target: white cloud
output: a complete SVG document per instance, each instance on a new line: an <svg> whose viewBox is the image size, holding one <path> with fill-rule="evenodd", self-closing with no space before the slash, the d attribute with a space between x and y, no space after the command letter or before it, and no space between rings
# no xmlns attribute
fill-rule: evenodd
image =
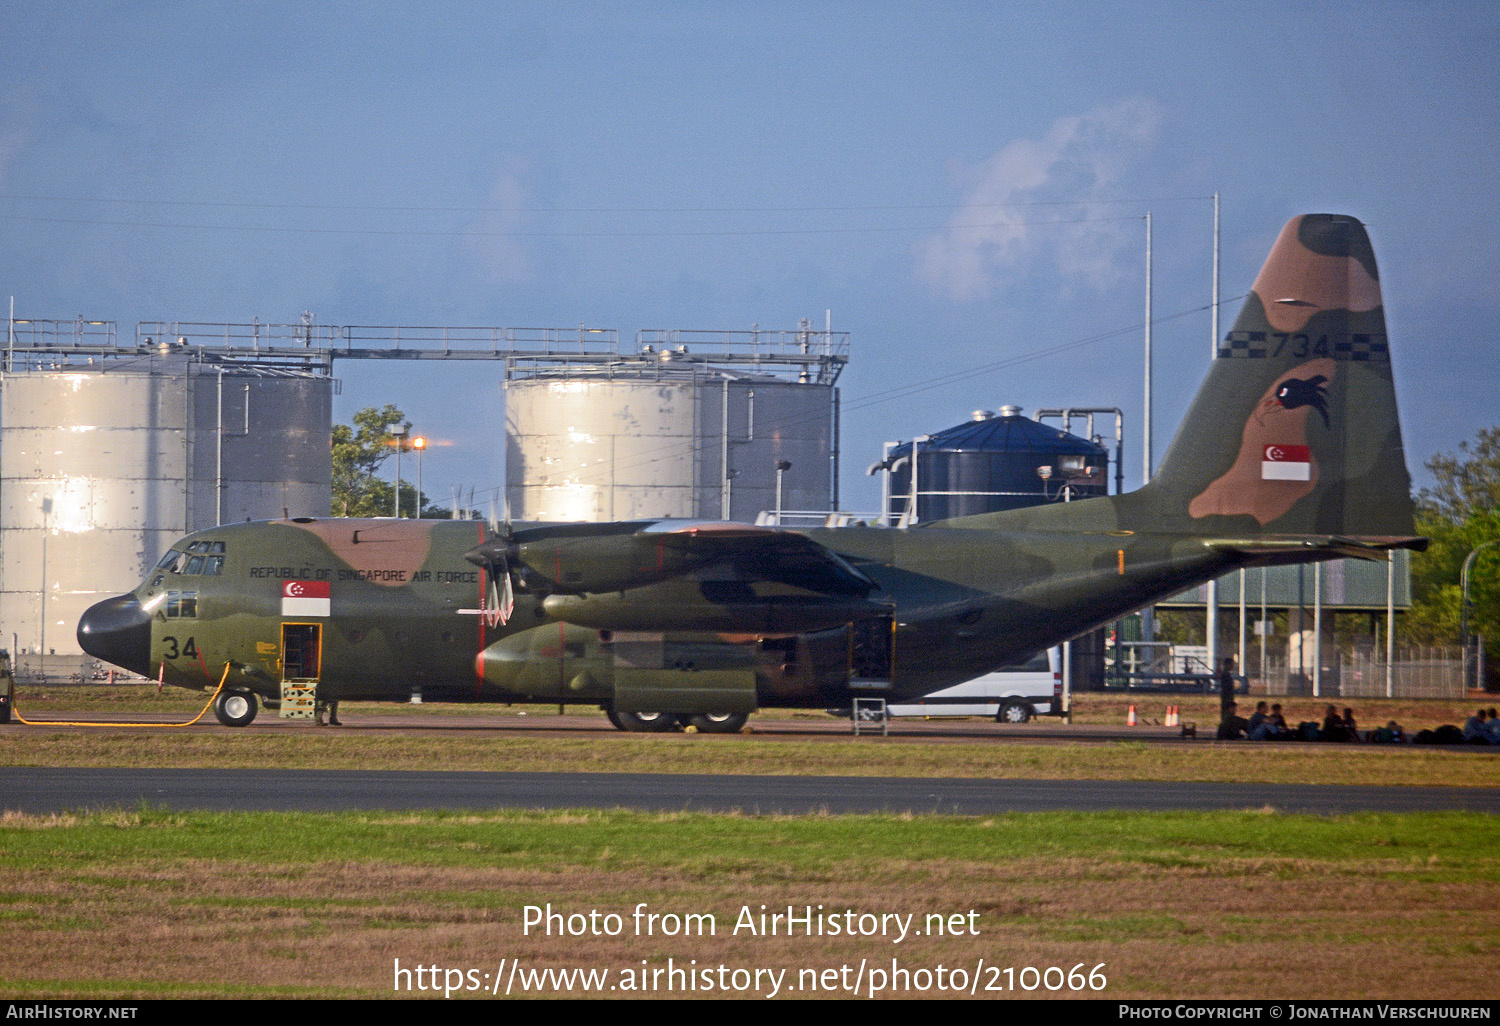
<svg viewBox="0 0 1500 1026"><path fill-rule="evenodd" d="M8 169L15 161L25 146L31 141L34 103L31 97L22 93L12 92L0 105L0 186L5 186Z"/></svg>
<svg viewBox="0 0 1500 1026"><path fill-rule="evenodd" d="M1114 219L1132 216L1126 209L1097 202L1121 197L1122 178L1155 141L1162 113L1151 100L1133 99L1099 107L1081 115L1058 119L1041 139L1017 139L980 164L961 171L969 190L944 230L921 241L918 255L922 276L959 300L984 298L1003 285L1008 273L1046 260L1064 275L1082 277L1094 284L1110 284L1120 273L1117 258L1124 247L1135 246L1141 234Z"/></svg>
<svg viewBox="0 0 1500 1026"><path fill-rule="evenodd" d="M523 279L528 276L531 266L523 239L512 234L521 231L527 220L525 209L529 195L524 180L525 167L519 158L507 159L493 179L485 203L488 209L466 228L471 234L467 241L470 249L478 259L485 279L494 283Z"/></svg>

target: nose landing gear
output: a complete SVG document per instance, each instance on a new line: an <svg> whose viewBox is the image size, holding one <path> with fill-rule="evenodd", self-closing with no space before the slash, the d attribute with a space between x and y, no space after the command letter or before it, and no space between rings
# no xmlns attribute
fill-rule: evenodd
<svg viewBox="0 0 1500 1026"><path fill-rule="evenodd" d="M245 691L225 691L220 694L214 703L214 713L223 726L238 727L246 726L254 720L258 710L257 698L253 692Z"/></svg>

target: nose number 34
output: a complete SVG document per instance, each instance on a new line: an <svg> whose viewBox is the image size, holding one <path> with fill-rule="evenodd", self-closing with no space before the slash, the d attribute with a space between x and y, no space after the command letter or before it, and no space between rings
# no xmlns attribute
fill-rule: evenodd
<svg viewBox="0 0 1500 1026"><path fill-rule="evenodd" d="M165 659L175 659L179 657L196 658L198 654L193 637L189 637L179 648L178 638L172 636L166 636L162 639L165 647Z"/></svg>

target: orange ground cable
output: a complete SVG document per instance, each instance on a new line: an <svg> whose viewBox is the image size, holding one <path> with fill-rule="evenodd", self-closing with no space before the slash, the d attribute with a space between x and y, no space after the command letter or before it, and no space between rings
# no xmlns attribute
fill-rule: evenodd
<svg viewBox="0 0 1500 1026"><path fill-rule="evenodd" d="M42 721L34 721L23 718L14 703L14 696L12 700L12 712L20 723L28 725L52 725L90 727L134 727L177 728L195 725L208 711L226 683L232 664L226 661L225 671L217 687L202 710L192 720L182 723L148 723L114 722Z"/></svg>

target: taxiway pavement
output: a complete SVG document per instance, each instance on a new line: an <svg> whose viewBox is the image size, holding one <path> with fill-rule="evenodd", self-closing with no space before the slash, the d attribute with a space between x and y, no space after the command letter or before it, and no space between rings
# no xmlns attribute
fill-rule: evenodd
<svg viewBox="0 0 1500 1026"><path fill-rule="evenodd" d="M523 809L614 808L659 811L737 811L762 814L901 812L975 815L1027 811L1128 811L1272 809L1285 812L1328 814L1373 811L1401 812L1447 810L1500 814L1500 791L1480 788L1214 783L599 773L515 773L357 770L194 769L131 769L4 767L0 769L0 808L35 814L106 808L132 808L141 803L178 810L303 811L519 808Z"/></svg>

